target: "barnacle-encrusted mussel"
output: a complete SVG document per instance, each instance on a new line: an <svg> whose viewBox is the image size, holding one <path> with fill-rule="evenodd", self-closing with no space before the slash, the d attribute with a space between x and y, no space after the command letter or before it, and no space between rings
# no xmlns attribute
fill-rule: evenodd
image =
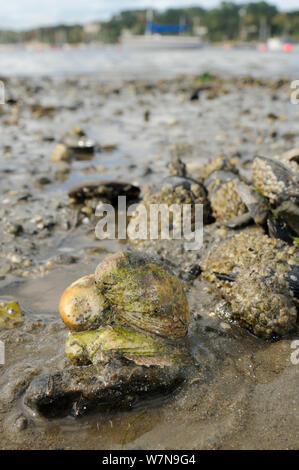
<svg viewBox="0 0 299 470"><path fill-rule="evenodd" d="M93 409L130 407L137 399L159 393L168 393L186 378L186 363L190 361L188 349L184 339L188 331L189 319L189 310L187 301L182 285L178 279L155 262L152 257L131 251L124 251L107 257L97 268L94 275L86 276L71 285L63 294L60 303L60 315L70 330L65 347L66 353L75 367L42 377L32 383L26 394L25 403L46 416L60 415L76 408L75 414L81 414ZM83 405L78 405L78 395L84 396ZM47 387L50 381L52 390Z"/></svg>
<svg viewBox="0 0 299 470"><path fill-rule="evenodd" d="M237 174L230 171L219 170L213 172L205 179L204 183L207 189L214 217L219 221L225 222L229 227L233 228L236 226L241 225L243 220L244 224L252 220L259 225L265 222L269 209L265 199L252 187L241 181Z"/></svg>
<svg viewBox="0 0 299 470"><path fill-rule="evenodd" d="M220 153L214 157L201 167L198 175L197 175L196 179L203 180L209 176L212 173L216 171L228 171L233 173L238 174L237 166L239 163L240 159L238 155L228 156L223 153Z"/></svg>
<svg viewBox="0 0 299 470"><path fill-rule="evenodd" d="M269 235L274 238L279 238L292 245L293 237L299 237L299 180L298 149L284 153L281 157L272 158L259 156L254 159L252 166L252 171L246 178L241 172L242 166L236 164L228 164L229 160L224 156L219 156L203 167L202 174L206 175L204 185L207 189L213 215L217 220L230 228L239 228L253 222L264 227Z"/></svg>
<svg viewBox="0 0 299 470"><path fill-rule="evenodd" d="M246 213L246 206L241 197L239 196L237 188L235 185L235 181L239 181L237 175L229 171L218 170L213 172L205 179L204 184L207 189L214 217L219 220L228 220Z"/></svg>
<svg viewBox="0 0 299 470"><path fill-rule="evenodd" d="M209 223L211 216L210 205L207 196L207 192L203 185L197 181L190 178L179 176L168 176L161 183L156 185L145 193L142 201L138 207L128 227L128 235L132 243L139 243L139 239L134 238L134 230L136 219L140 211L146 211L148 223L147 224L147 231L144 235L144 239L150 240L150 226L152 214L151 207L162 204L169 207L173 206L180 207L180 212L170 212L169 225L169 232L170 234L176 230L180 232L183 225L182 222L183 206L187 204L191 211L191 227L194 231L195 215L195 205L203 205L203 219L204 223ZM158 222L158 238L161 233L161 224Z"/></svg>
<svg viewBox="0 0 299 470"><path fill-rule="evenodd" d="M299 164L293 159L298 153L298 149L296 152L292 151L283 154L281 158L256 157L253 163L253 183L258 191L265 197L268 198L271 209L271 213L268 220L269 235L276 238L280 238L285 241L292 242L292 237L299 237Z"/></svg>
<svg viewBox="0 0 299 470"><path fill-rule="evenodd" d="M218 155L206 164L201 167L198 177L203 183L208 193L208 197L210 202L213 216L217 221L225 224L231 228L238 228L244 225L248 225L252 220L258 224L264 224L268 211L268 207L263 197L254 188L249 186L247 181L244 181L240 174L240 155L234 155L230 157L222 153Z"/></svg>
<svg viewBox="0 0 299 470"><path fill-rule="evenodd" d="M295 194L299 195L299 174L290 167L285 164L284 162L274 158L258 156L255 159L253 163L253 183L262 193L265 196L269 199L271 203L277 203L280 197L289 195L291 197Z"/></svg>
<svg viewBox="0 0 299 470"><path fill-rule="evenodd" d="M297 246L289 246L281 240L271 239L257 228L250 230L246 230L221 243L216 249L211 250L203 267L204 271L204 278L217 284L223 297L228 302L217 311L227 316L228 310L232 319L237 320L240 325L246 327L256 335L265 338L270 338L283 336L294 329L296 325L298 303L299 271L299 255Z"/></svg>

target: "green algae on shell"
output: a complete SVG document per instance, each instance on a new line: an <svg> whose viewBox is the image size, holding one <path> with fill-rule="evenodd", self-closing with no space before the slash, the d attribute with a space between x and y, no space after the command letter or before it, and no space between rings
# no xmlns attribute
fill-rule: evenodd
<svg viewBox="0 0 299 470"><path fill-rule="evenodd" d="M94 274L83 277L76 281L67 288L62 295L59 305L59 311L63 321L71 330L80 331L88 330L106 324L108 311L105 298L97 288L95 284Z"/></svg>
<svg viewBox="0 0 299 470"><path fill-rule="evenodd" d="M67 339L65 348L67 356L73 361L81 363L103 363L108 362L113 353L118 352L129 358L166 356L169 352L169 348L161 342L158 342L151 337L144 334L121 327L116 327L107 326L107 327L85 332L75 333L70 333Z"/></svg>
<svg viewBox="0 0 299 470"><path fill-rule="evenodd" d="M171 339L183 337L187 334L190 317L187 299L180 280L160 266L155 263L152 258L137 252L126 251L109 256L95 269L95 282L102 295L108 300L114 313L115 321Z"/></svg>
<svg viewBox="0 0 299 470"><path fill-rule="evenodd" d="M20 306L17 301L1 302L0 300L0 328L13 328L22 325L24 318L23 313Z"/></svg>

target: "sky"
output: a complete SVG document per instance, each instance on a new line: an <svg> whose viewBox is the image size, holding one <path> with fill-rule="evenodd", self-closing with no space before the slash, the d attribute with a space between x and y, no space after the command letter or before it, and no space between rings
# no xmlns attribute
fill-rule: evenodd
<svg viewBox="0 0 299 470"><path fill-rule="evenodd" d="M162 9L172 7L191 6L202 6L206 8L212 8L218 4L219 0L41 0L12 0L4 1L2 0L0 8L0 28L20 30L43 25L51 25L61 23L86 23L96 20L106 20L113 14L126 9L134 9L151 7ZM299 10L298 0L269 0L269 3L274 4L284 10ZM248 3L248 0L238 0L237 3Z"/></svg>

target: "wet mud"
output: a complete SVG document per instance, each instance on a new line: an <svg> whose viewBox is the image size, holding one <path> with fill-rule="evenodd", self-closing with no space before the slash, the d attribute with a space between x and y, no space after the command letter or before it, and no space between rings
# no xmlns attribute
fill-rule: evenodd
<svg viewBox="0 0 299 470"><path fill-rule="evenodd" d="M46 419L26 405L24 398L32 382L42 376L60 370L68 371L72 367L63 349L68 332L58 313L59 300L66 287L79 278L94 272L96 267L108 254L117 252L130 245L128 240L98 240L94 232L97 220L91 200L71 200L78 188L90 181L124 183L141 189L141 197L147 189L169 175L169 162L174 152L185 162L189 176L196 179L201 166L220 153L240 160L240 172L244 178L251 179L251 162L256 155L274 157L299 146L298 107L290 104L290 89L288 80L271 81L248 78L214 78L191 100L200 83L200 77L182 76L171 80L100 82L94 77L83 76L72 79L6 79L7 101L1 108L0 213L0 301L18 301L23 311L23 322L12 328L0 328L0 339L5 345L5 364L0 366L0 447L4 449L297 449L299 436L298 387L298 366L291 362L292 342L299 339L298 329L276 341L258 338L245 329L216 315L218 290L199 274L211 245L234 231L217 220L205 227L203 248L198 252L184 252L179 242L164 242L153 247L162 262L168 264L185 285L191 316L187 340L195 365L192 373L166 395L130 404L130 410L102 410L79 418L71 413L63 418ZM68 155L58 149L58 157L50 158L58 144L72 150ZM153 250L149 243L140 249ZM139 197L135 190L133 200Z"/></svg>

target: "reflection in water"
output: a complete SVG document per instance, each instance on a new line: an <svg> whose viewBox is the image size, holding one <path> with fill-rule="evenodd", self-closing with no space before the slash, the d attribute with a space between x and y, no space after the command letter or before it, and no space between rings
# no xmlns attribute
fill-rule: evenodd
<svg viewBox="0 0 299 470"><path fill-rule="evenodd" d="M299 73L299 52L296 48L292 53L276 52L264 53L258 50L227 50L214 47L208 47L201 49L178 51L174 50L142 51L127 50L118 46L107 46L105 47L92 47L84 49L36 51L28 51L21 49L9 49L0 51L0 61L1 75L13 76L48 75L56 76L78 74L98 74L97 79L119 79L167 77L182 73L199 74L207 70L211 72L238 75L249 74L260 77L269 78L275 78L287 75L298 79Z"/></svg>

